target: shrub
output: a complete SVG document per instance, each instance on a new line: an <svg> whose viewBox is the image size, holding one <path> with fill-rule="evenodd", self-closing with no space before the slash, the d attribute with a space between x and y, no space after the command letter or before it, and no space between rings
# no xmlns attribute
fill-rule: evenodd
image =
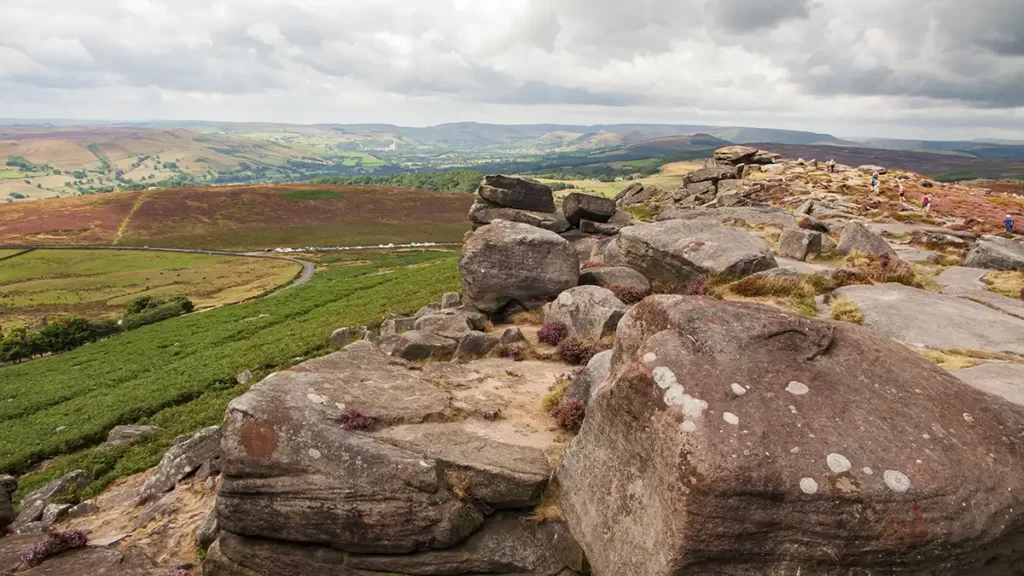
<svg viewBox="0 0 1024 576"><path fill-rule="evenodd" d="M835 298L830 304L830 317L834 320L859 324L863 324L863 315L855 303L847 298Z"/></svg>
<svg viewBox="0 0 1024 576"><path fill-rule="evenodd" d="M31 547L22 555L22 561L29 566L33 567L37 566L47 559L67 551L84 547L87 543L87 535L81 530L66 530L49 537L46 541Z"/></svg>
<svg viewBox="0 0 1024 576"><path fill-rule="evenodd" d="M575 337L570 337L563 340L558 347L558 355L566 364L581 366L587 364L593 356L600 352L610 349L612 345L604 343L595 343L583 342Z"/></svg>
<svg viewBox="0 0 1024 576"><path fill-rule="evenodd" d="M538 340L542 343L554 346L558 345L569 335L569 328L564 322L553 321L545 321L538 332Z"/></svg>
<svg viewBox="0 0 1024 576"><path fill-rule="evenodd" d="M708 295L709 289L709 284L707 276L699 276L684 287L681 294L688 295L700 295L698 296Z"/></svg>
<svg viewBox="0 0 1024 576"><path fill-rule="evenodd" d="M913 266L897 257L886 254L874 256L858 252L853 252L846 257L845 262L849 265L862 271L873 281L881 283L898 283L917 288L921 288L923 284Z"/></svg>
<svg viewBox="0 0 1024 576"><path fill-rule="evenodd" d="M170 571L170 576L192 576L191 572L183 568L175 568Z"/></svg>
<svg viewBox="0 0 1024 576"><path fill-rule="evenodd" d="M607 267L607 263L597 260L588 260L581 265L581 270L585 270L595 268Z"/></svg>
<svg viewBox="0 0 1024 576"><path fill-rule="evenodd" d="M126 315L130 315L137 314L156 307L161 303L149 295L145 295L134 298L130 301L126 308Z"/></svg>
<svg viewBox="0 0 1024 576"><path fill-rule="evenodd" d="M555 381L544 396L541 403L543 410L550 413L561 403L565 392L571 383L575 376L572 374L565 374L557 377Z"/></svg>
<svg viewBox="0 0 1024 576"><path fill-rule="evenodd" d="M574 432L578 432L582 425L585 418L586 408L586 404L580 400L575 398L563 398L556 408L551 412L552 415L561 428Z"/></svg>
<svg viewBox="0 0 1024 576"><path fill-rule="evenodd" d="M359 410L353 408L346 411L341 415L340 422L343 429L348 430L366 430L372 427L376 420L370 416L362 414Z"/></svg>
<svg viewBox="0 0 1024 576"><path fill-rule="evenodd" d="M634 304L641 301L647 296L647 292L634 286L617 284L614 284L607 287L622 302L626 304Z"/></svg>
<svg viewBox="0 0 1024 576"><path fill-rule="evenodd" d="M833 270L829 275L818 273L813 275L808 279L811 285L818 294L823 294L845 286L871 283L865 274L858 269L844 268Z"/></svg>
<svg viewBox="0 0 1024 576"><path fill-rule="evenodd" d="M192 302L186 298L180 297L163 303L139 313L126 316L121 323L121 330L130 330L192 312L194 310L194 306Z"/></svg>

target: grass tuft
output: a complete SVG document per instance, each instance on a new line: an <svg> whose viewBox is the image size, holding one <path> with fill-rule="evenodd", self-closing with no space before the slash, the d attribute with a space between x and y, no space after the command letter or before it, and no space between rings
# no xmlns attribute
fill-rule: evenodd
<svg viewBox="0 0 1024 576"><path fill-rule="evenodd" d="M832 300L830 304L830 316L832 320L847 322L857 324L862 324L864 319L861 311L851 299L841 297Z"/></svg>

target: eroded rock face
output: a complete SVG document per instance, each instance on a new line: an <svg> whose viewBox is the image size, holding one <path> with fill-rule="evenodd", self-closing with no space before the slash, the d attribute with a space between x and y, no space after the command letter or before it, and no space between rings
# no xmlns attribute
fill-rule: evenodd
<svg viewBox="0 0 1024 576"><path fill-rule="evenodd" d="M1011 575L1024 560L1024 445L1024 409L971 388L908 349L855 325L807 319L765 306L697 297L652 296L632 309L619 324L608 387L591 400L583 427L566 451L559 473L564 517L587 554L596 575L653 576L684 574L829 574L866 573Z"/></svg>
<svg viewBox="0 0 1024 576"><path fill-rule="evenodd" d="M893 248L880 236L870 231L863 225L858 222L849 222L844 226L836 252L846 255L856 251L869 255L878 256L885 254L893 257L897 256Z"/></svg>
<svg viewBox="0 0 1024 576"><path fill-rule="evenodd" d="M632 226L623 229L615 241L622 261L609 263L624 264L641 272L653 282L658 281L671 285L684 285L702 275L711 274L726 274L741 277L778 266L769 248L762 240L741 230L700 220L672 220L658 223Z"/></svg>
<svg viewBox="0 0 1024 576"><path fill-rule="evenodd" d="M747 162L753 159L754 155L758 153L758 149L747 146L736 145L716 149L713 155L713 159L717 162L721 162L734 165Z"/></svg>
<svg viewBox="0 0 1024 576"><path fill-rule="evenodd" d="M604 266L582 270L579 279L579 285L592 285L610 289L618 289L627 288L645 296L651 289L650 281L642 274L631 268L620 266Z"/></svg>
<svg viewBox="0 0 1024 576"><path fill-rule="evenodd" d="M640 182L634 182L622 190L615 196L614 201L618 207L626 207L639 205L661 197L666 192L659 187L652 185L646 185Z"/></svg>
<svg viewBox="0 0 1024 576"><path fill-rule="evenodd" d="M432 360L439 361L451 360L456 351L457 343L456 339L444 337L429 331L414 330L398 335L389 354L412 362ZM463 334L468 333L468 328Z"/></svg>
<svg viewBox="0 0 1024 576"><path fill-rule="evenodd" d="M87 487L90 481L89 475L84 470L76 470L25 496L22 501L20 512L11 526L13 530L19 531L43 519L46 509L56 500L60 500L72 497L79 492ZM48 526L44 524L40 526L44 528Z"/></svg>
<svg viewBox="0 0 1024 576"><path fill-rule="evenodd" d="M413 371L394 364L371 343L357 342L340 351L268 377L230 404L224 423L224 469L216 509L222 537L211 549L206 574L362 574L364 570L401 574L475 574L491 572L485 566L500 566L502 546L490 536L500 514L487 518L496 509L529 509L539 501L551 472L545 453L555 434L539 427L523 428L495 419L498 412L514 420L526 386L536 388L530 406L536 406L547 384L508 374L506 361L487 360L461 365L437 363ZM558 574L532 559L497 569L495 573ZM498 532L508 538L503 549L512 555L518 536L508 526ZM536 370L539 363L516 363L516 370ZM353 425L353 410L370 419ZM228 546L244 544L245 553L233 554ZM534 560L546 554L531 548ZM482 539L492 543L485 548L477 545Z"/></svg>
<svg viewBox="0 0 1024 576"><path fill-rule="evenodd" d="M570 228L570 224L563 215L555 212L540 212L504 207L498 204L481 199L477 199L470 210L470 217L474 225L480 226L488 224L495 220L503 220L531 225L558 233L566 231Z"/></svg>
<svg viewBox="0 0 1024 576"><path fill-rule="evenodd" d="M563 200L563 213L570 224L576 227L580 227L580 221L584 219L593 222L607 223L617 210L615 200L595 195L574 192L565 196Z"/></svg>
<svg viewBox="0 0 1024 576"><path fill-rule="evenodd" d="M573 380L565 393L565 397L579 400L585 403L589 403L603 387L607 380L611 370L612 350L606 350L593 356L584 368Z"/></svg>
<svg viewBox="0 0 1024 576"><path fill-rule="evenodd" d="M723 180L732 179L737 179L737 174L736 169L732 167L710 167L708 168L702 168L689 173L684 178L684 184L688 185L709 182L712 184L716 184Z"/></svg>
<svg viewBox="0 0 1024 576"><path fill-rule="evenodd" d="M569 328L569 334L582 340L597 341L607 335L613 334L616 326L627 307L609 289L598 286L585 285L572 288L561 293L555 300L544 307L544 321L555 321L564 323Z"/></svg>
<svg viewBox="0 0 1024 576"><path fill-rule="evenodd" d="M141 505L157 498L174 487L176 483L198 469L205 463L220 458L221 429L218 425L201 430L183 441L172 446L164 456L160 463L154 470L152 475L140 489L137 503Z"/></svg>
<svg viewBox="0 0 1024 576"><path fill-rule="evenodd" d="M778 252L781 256L798 260L803 261L810 255L819 255L822 251L821 233L816 231L790 228L783 230L779 240L779 248Z"/></svg>
<svg viewBox="0 0 1024 576"><path fill-rule="evenodd" d="M576 285L578 279L579 257L570 243L553 232L522 224L499 221L478 229L464 244L459 264L462 280L463 302L485 313L499 312L513 301L529 308L535 308L555 298L561 292Z"/></svg>
<svg viewBox="0 0 1024 576"><path fill-rule="evenodd" d="M992 236L986 236L977 241L965 260L964 266L971 267L1005 270L1024 270L1024 244L1003 238Z"/></svg>
<svg viewBox="0 0 1024 576"><path fill-rule="evenodd" d="M768 206L752 206L750 207L732 207L712 209L673 209L664 211L657 217L657 221L674 220L701 220L722 224L740 222L747 225L754 226L760 225L773 226L780 228L795 227L797 222L793 215L784 210Z"/></svg>
<svg viewBox="0 0 1024 576"><path fill-rule="evenodd" d="M483 180L478 190L478 195L484 199L504 207L536 212L551 213L556 212L551 188L533 179L502 175L486 175Z"/></svg>

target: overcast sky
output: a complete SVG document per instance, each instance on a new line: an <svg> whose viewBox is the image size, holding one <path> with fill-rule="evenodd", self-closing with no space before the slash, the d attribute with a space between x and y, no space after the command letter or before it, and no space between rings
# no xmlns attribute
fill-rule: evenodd
<svg viewBox="0 0 1024 576"><path fill-rule="evenodd" d="M177 119L296 122L376 122L416 125L468 120L499 123L596 123L651 122L762 126L830 132L837 135L942 138L1004 137L1024 139L1024 0L148 0L0 0L0 117L132 120Z"/></svg>

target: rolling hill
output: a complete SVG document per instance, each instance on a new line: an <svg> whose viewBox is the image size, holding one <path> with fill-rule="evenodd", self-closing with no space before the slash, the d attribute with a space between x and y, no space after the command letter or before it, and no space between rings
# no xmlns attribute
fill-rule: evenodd
<svg viewBox="0 0 1024 576"><path fill-rule="evenodd" d="M0 246L31 245L113 245L252 250L270 247L343 246L419 242L458 242L469 228L466 215L474 198L468 194L442 193L413 189L358 186L265 185L175 188L131 193L126 192L0 205Z"/></svg>

